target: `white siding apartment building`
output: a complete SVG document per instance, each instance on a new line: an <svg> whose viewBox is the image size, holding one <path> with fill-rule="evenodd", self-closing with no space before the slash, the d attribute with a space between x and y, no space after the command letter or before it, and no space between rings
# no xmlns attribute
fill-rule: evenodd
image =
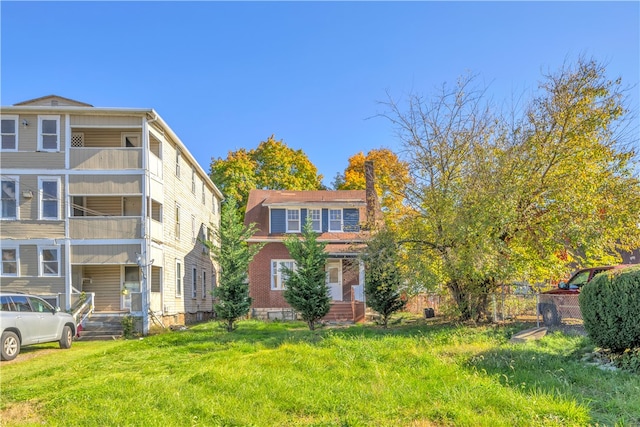
<svg viewBox="0 0 640 427"><path fill-rule="evenodd" d="M120 314L129 314L141 317L143 333L147 333L151 323L160 319L166 324L183 324L205 319L213 315L211 289L216 283L217 271L203 240L209 240L213 229L219 227L221 194L178 137L153 109L103 108L52 95L4 107L1 111L1 145L0 152L1 198L0 241L2 257L0 276L0 290L26 292L54 299L65 310L78 302L92 298L93 316Z"/></svg>

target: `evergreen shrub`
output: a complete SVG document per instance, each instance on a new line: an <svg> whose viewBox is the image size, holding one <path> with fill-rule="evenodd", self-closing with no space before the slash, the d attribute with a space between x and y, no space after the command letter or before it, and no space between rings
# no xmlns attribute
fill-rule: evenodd
<svg viewBox="0 0 640 427"><path fill-rule="evenodd" d="M586 331L596 345L619 352L640 346L640 266L604 272L598 275L582 288L579 298L579 302Z"/></svg>

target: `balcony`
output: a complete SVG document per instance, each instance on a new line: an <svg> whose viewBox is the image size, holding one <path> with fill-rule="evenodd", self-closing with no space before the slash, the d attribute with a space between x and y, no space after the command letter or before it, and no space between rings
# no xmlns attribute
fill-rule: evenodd
<svg viewBox="0 0 640 427"><path fill-rule="evenodd" d="M69 234L72 239L136 239L142 237L141 226L142 228L142 221L141 217L110 216L111 217L73 217L69 219Z"/></svg>
<svg viewBox="0 0 640 427"><path fill-rule="evenodd" d="M137 147L127 147L111 148L107 147L93 148L84 147L80 148L70 148L70 168L74 169L93 170L115 170L138 169L142 168L142 149Z"/></svg>

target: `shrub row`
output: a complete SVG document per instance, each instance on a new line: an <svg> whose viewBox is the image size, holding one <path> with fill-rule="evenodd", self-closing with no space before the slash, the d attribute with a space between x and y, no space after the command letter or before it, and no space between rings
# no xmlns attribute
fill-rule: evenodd
<svg viewBox="0 0 640 427"><path fill-rule="evenodd" d="M579 297L579 301L585 328L590 337L596 345L619 352L640 346L640 266L604 272L598 275L589 283L583 287Z"/></svg>

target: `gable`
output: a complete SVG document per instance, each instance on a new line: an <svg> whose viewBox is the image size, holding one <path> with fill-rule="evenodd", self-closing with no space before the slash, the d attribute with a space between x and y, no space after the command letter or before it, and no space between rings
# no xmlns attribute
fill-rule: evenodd
<svg viewBox="0 0 640 427"><path fill-rule="evenodd" d="M94 107L92 105L71 99L55 95L49 95L47 96L41 97L21 102L14 104L14 106L67 106L90 107Z"/></svg>

